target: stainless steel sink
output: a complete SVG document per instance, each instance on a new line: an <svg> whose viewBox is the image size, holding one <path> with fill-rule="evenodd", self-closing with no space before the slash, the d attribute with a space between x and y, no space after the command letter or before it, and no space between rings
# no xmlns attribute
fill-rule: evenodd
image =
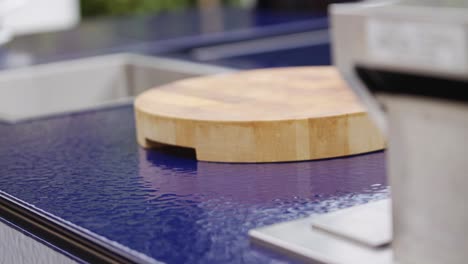
<svg viewBox="0 0 468 264"><path fill-rule="evenodd" d="M131 104L134 96L149 88L185 78L211 74L226 73L234 70L226 68L171 59L153 57L131 54L116 54L34 66L0 72L0 121L11 122L17 122L55 115L108 107L112 107L124 104Z"/></svg>

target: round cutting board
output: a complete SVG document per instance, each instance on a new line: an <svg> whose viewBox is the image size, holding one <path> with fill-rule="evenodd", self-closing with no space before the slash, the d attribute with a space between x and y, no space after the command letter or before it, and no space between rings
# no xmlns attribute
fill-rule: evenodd
<svg viewBox="0 0 468 264"><path fill-rule="evenodd" d="M137 137L139 144L145 148L170 145L195 149L197 160L220 162L276 162L318 159L350 155L379 150L384 148L384 138L369 119L363 107L333 67L293 67L247 71L229 74L187 79L151 89L138 96L135 101Z"/></svg>

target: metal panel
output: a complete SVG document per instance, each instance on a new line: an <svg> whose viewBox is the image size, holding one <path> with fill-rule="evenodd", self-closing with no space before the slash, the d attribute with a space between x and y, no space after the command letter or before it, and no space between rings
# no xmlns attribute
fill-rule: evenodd
<svg viewBox="0 0 468 264"><path fill-rule="evenodd" d="M368 247L358 243L354 243L337 236L316 229L312 229L313 218L305 218L303 219L277 224L267 227L251 230L249 234L253 242L269 247L278 251L297 256L309 262L313 261L321 263L334 264L343 263L350 264L393 264L391 248L386 247L382 248L380 247L376 248Z"/></svg>
<svg viewBox="0 0 468 264"><path fill-rule="evenodd" d="M147 89L181 79L203 75L230 72L231 69L170 59L166 59L127 54L101 56L85 59L34 66L13 70L0 71L0 120L15 122L53 115L116 106L124 104L131 104L135 95Z"/></svg>
<svg viewBox="0 0 468 264"><path fill-rule="evenodd" d="M344 238L361 243L370 247L378 247L390 244L392 239L391 212L391 203L389 199L385 199L385 200L352 207L336 211L313 219L312 224L314 228L320 229L334 235L342 236Z"/></svg>

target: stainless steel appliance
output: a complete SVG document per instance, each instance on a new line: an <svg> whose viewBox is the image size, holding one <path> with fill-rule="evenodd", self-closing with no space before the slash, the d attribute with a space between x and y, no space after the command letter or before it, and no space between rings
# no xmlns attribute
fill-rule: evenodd
<svg viewBox="0 0 468 264"><path fill-rule="evenodd" d="M467 156L468 113L468 1L409 1L367 1L357 4L343 4L331 6L331 14L334 63L339 67L341 74L365 103L374 119L388 137L387 167L391 188L391 202L376 204L339 211L330 216L320 216L313 219L299 220L306 224L286 223L251 231L254 240L307 258L327 263L465 263L468 258L468 193ZM327 223L323 227L316 222Z"/></svg>

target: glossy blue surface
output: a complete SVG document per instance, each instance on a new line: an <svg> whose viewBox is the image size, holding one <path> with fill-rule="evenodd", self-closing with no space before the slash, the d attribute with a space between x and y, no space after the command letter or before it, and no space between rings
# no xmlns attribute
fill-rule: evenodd
<svg viewBox="0 0 468 264"><path fill-rule="evenodd" d="M228 58L226 59L210 61L208 62L213 64L241 69L249 69L273 67L303 66L316 65L331 65L331 48L329 43L325 44L311 46L270 52L266 52Z"/></svg>
<svg viewBox="0 0 468 264"><path fill-rule="evenodd" d="M84 113L34 121L15 125L0 124L0 189L60 217L157 259L170 263L255 263L288 262L292 261L250 245L247 236L248 229L313 214L317 214L386 197L388 193L385 180L383 152L344 158L307 162L268 164L228 164L197 162L190 158L153 150L146 151L138 147L135 140L133 111L130 106L101 111Z"/></svg>

